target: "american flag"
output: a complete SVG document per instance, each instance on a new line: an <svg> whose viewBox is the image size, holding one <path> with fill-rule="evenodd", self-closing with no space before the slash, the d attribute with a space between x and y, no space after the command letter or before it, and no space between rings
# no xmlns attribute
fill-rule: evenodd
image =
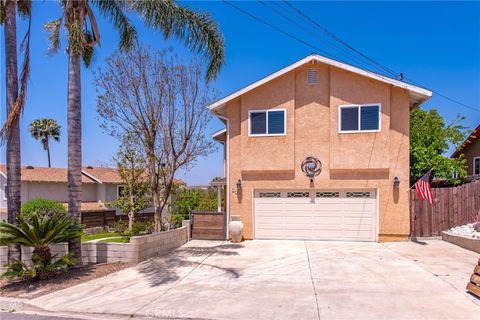
<svg viewBox="0 0 480 320"><path fill-rule="evenodd" d="M416 182L414 186L417 193L420 199L427 199L430 204L434 204L434 199L431 188L430 183L430 179L432 172L432 170L430 170Z"/></svg>

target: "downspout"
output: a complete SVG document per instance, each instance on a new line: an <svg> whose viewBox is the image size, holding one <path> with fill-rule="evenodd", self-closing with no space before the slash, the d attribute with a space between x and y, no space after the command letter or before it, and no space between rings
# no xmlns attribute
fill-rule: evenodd
<svg viewBox="0 0 480 320"><path fill-rule="evenodd" d="M225 198L226 204L226 215L225 224L226 234L226 238L229 239L229 236L228 223L230 220L230 194L229 189L230 191L229 184L229 130L229 119L223 116L216 114L214 115L217 117L225 121L226 123L226 141L224 145L226 149L225 152L226 156L225 177L226 181L225 192L226 200Z"/></svg>

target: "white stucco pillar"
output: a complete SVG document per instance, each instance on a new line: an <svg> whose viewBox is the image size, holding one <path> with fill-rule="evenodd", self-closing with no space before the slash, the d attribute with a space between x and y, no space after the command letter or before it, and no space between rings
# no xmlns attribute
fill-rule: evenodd
<svg viewBox="0 0 480 320"><path fill-rule="evenodd" d="M221 198L222 188L221 186L217 186L217 208L218 212L221 212L222 210Z"/></svg>

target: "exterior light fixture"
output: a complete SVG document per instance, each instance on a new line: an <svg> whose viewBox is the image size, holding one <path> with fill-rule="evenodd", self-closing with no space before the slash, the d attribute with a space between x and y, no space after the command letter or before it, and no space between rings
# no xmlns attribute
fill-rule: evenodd
<svg viewBox="0 0 480 320"><path fill-rule="evenodd" d="M242 184L241 186L241 181L239 178L236 184L237 190L241 190Z"/></svg>
<svg viewBox="0 0 480 320"><path fill-rule="evenodd" d="M393 185L394 189L398 189L400 184L400 180L396 175L393 180Z"/></svg>

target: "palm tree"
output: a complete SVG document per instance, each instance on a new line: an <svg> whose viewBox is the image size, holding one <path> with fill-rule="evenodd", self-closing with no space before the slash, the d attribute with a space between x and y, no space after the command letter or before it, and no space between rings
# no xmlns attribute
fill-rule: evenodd
<svg viewBox="0 0 480 320"><path fill-rule="evenodd" d="M32 122L29 126L30 131L32 135L36 140L40 140L45 151L47 151L48 161L48 167L51 168L50 145L49 143L50 139L58 142L60 139L60 131L61 127L54 119L46 118L37 119Z"/></svg>
<svg viewBox="0 0 480 320"><path fill-rule="evenodd" d="M7 216L8 222L14 224L18 223L17 219L17 215L20 211L21 201L21 165L20 142L20 128L19 124L20 116L24 106L28 79L30 69L29 60L30 33L31 19L31 0L18 1L6 0L0 0L0 24L4 26L5 51L6 89L6 112L7 118L1 129L0 134L2 142L6 142L6 157L7 179L8 190L7 193ZM20 91L19 91L17 59L17 46L16 13L18 9L19 16L28 20L28 27L21 44L24 54L20 82ZM9 246L8 255L9 262L20 257L20 246Z"/></svg>
<svg viewBox="0 0 480 320"><path fill-rule="evenodd" d="M141 18L146 26L163 33L164 38L174 36L184 42L192 51L203 54L208 61L206 76L209 81L216 76L224 62L224 45L223 38L216 24L207 13L197 13L179 6L174 0L61 0L60 4L63 10L62 16L46 25L47 30L50 31L51 51L57 51L60 45L60 29L63 22L67 31L69 63L68 72L68 184L69 203L68 213L80 220L81 188L81 72L80 62L82 58L84 63L88 68L95 44L100 44L100 36L97 22L91 6L94 5L102 16L108 19L118 31L120 36L119 46L121 50L130 50L137 41L137 35L135 27L131 24L127 16L127 12L135 13ZM81 260L80 238L69 243L69 251L75 253L75 258Z"/></svg>

